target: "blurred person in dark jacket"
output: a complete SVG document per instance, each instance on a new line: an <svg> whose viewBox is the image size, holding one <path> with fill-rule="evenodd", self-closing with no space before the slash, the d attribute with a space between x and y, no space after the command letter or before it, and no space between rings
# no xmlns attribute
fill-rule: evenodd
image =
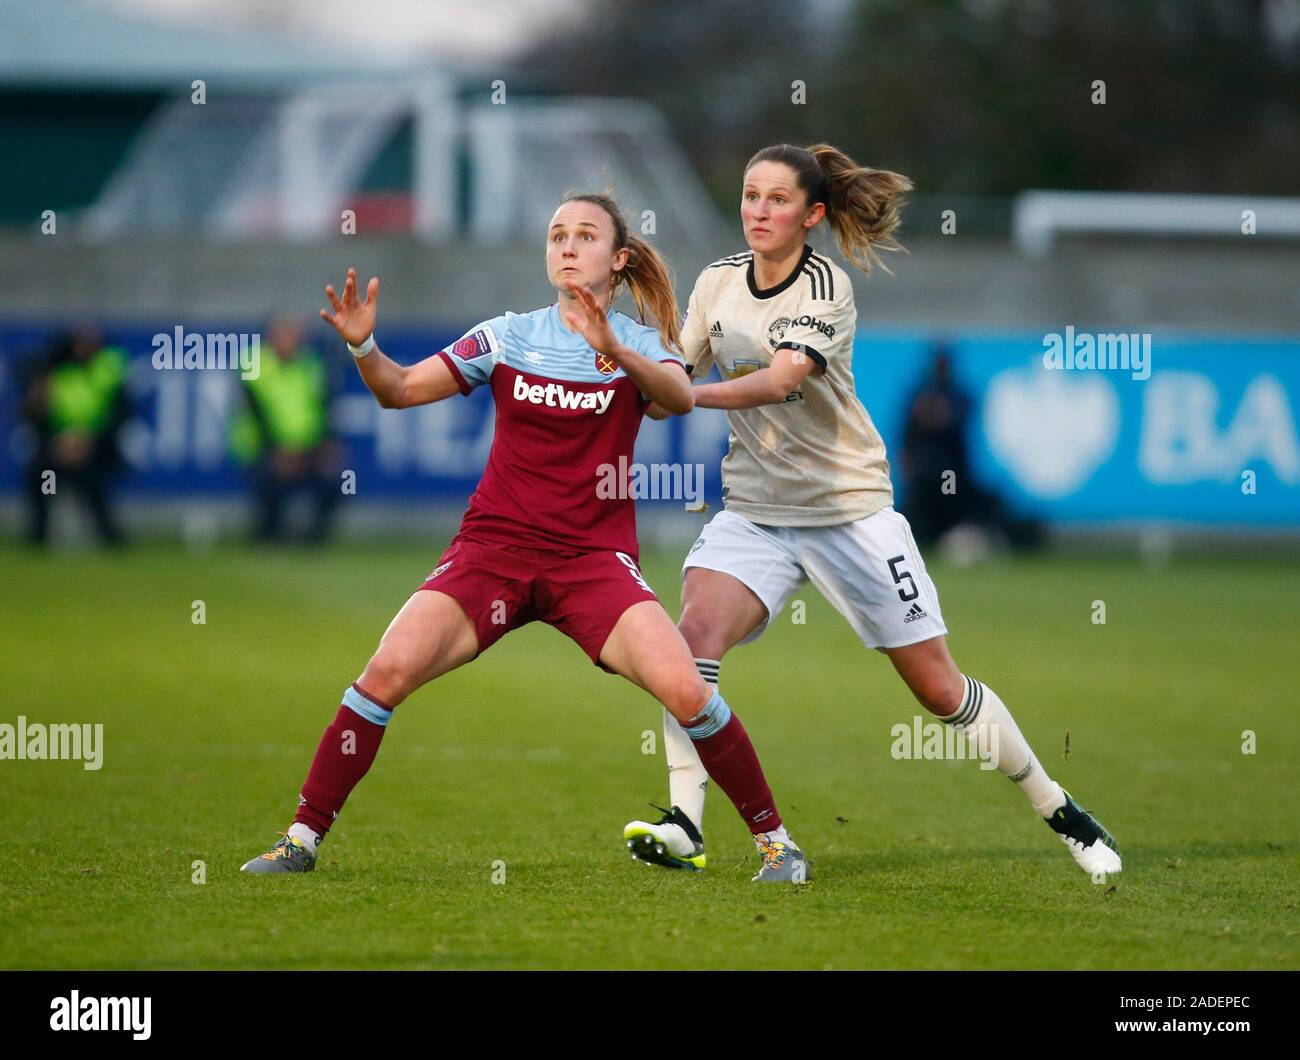
<svg viewBox="0 0 1300 1060"><path fill-rule="evenodd" d="M282 316L273 321L268 330L270 350L262 350L258 374L242 380L247 409L234 423L231 443L237 459L250 466L255 510L253 534L258 541L281 541L293 538L285 522L285 507L295 495L307 495L311 511L303 539L318 544L327 538L334 511L341 496L341 450L330 431L329 414L334 387L329 370L316 351L304 343L303 325L296 317Z"/></svg>
<svg viewBox="0 0 1300 1060"><path fill-rule="evenodd" d="M34 544L48 543L50 510L55 496L68 489L81 497L91 513L99 538L108 545L120 544L124 540L110 502L109 485L123 465L118 435L130 412L126 388L129 361L124 349L106 345L97 328L83 324L56 336L31 370L24 389L22 416L35 434L36 443L24 480L29 512L28 537Z"/></svg>
<svg viewBox="0 0 1300 1060"><path fill-rule="evenodd" d="M972 518L977 508L974 485L970 477L966 438L973 403L953 380L951 351L945 343L936 343L931 352L931 360L922 384L910 399L904 431L901 463L907 516L917 540L924 545L932 544L946 531Z"/></svg>
<svg viewBox="0 0 1300 1060"><path fill-rule="evenodd" d="M970 533L956 550L973 559L987 553L990 546L989 535L1002 544L1020 548L1041 545L1044 531L1039 521L1015 517L996 493L981 487L972 474L968 456L967 435L976 405L953 377L951 347L940 340L932 346L930 363L923 381L910 400L904 429L902 465L906 514L918 542L928 546L947 536L947 542L956 547L960 536L951 533L959 527Z"/></svg>

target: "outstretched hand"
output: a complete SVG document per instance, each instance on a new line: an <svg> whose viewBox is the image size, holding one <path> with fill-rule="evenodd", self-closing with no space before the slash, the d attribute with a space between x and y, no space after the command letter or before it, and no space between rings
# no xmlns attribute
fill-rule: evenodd
<svg viewBox="0 0 1300 1060"><path fill-rule="evenodd" d="M354 345L361 345L373 332L375 323L379 282L377 277L370 279L365 298L359 300L357 296L357 276L355 268L349 267L341 301L331 284L324 289L334 312L320 311L321 318L334 327L345 341Z"/></svg>
<svg viewBox="0 0 1300 1060"><path fill-rule="evenodd" d="M590 289L576 281L571 280L566 283L567 289L575 296L576 308L565 311L565 318L569 325L581 334L593 350L612 357L619 342L614 334L605 311L601 307Z"/></svg>

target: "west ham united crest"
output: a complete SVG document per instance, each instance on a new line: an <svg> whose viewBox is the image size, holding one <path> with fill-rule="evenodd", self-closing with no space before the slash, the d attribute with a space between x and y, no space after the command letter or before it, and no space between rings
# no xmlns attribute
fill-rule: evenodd
<svg viewBox="0 0 1300 1060"><path fill-rule="evenodd" d="M618 369L618 365L609 356L602 353L596 353L595 358L595 366L600 373L604 375L613 375Z"/></svg>

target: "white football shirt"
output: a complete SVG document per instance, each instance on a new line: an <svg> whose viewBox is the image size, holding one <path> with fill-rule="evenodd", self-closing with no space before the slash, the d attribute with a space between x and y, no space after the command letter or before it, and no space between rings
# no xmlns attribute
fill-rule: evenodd
<svg viewBox="0 0 1300 1060"><path fill-rule="evenodd" d="M730 434L728 452L722 463L724 507L756 523L777 526L824 526L856 521L894 502L884 444L854 389L852 352L856 313L850 279L837 264L807 247L788 279L763 291L756 287L752 251L719 260L703 270L691 294L682 336L685 360L696 380L704 378L715 363L725 381L768 366L779 349L801 351L817 365L784 403L727 412Z"/></svg>

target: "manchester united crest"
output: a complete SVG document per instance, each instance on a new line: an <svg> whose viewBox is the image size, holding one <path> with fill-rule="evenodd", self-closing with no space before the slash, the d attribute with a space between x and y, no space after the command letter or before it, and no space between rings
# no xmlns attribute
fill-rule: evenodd
<svg viewBox="0 0 1300 1060"><path fill-rule="evenodd" d="M791 319L784 317L779 317L770 324L768 331L768 339L771 346L775 349L779 343L783 340L787 329L791 324Z"/></svg>

